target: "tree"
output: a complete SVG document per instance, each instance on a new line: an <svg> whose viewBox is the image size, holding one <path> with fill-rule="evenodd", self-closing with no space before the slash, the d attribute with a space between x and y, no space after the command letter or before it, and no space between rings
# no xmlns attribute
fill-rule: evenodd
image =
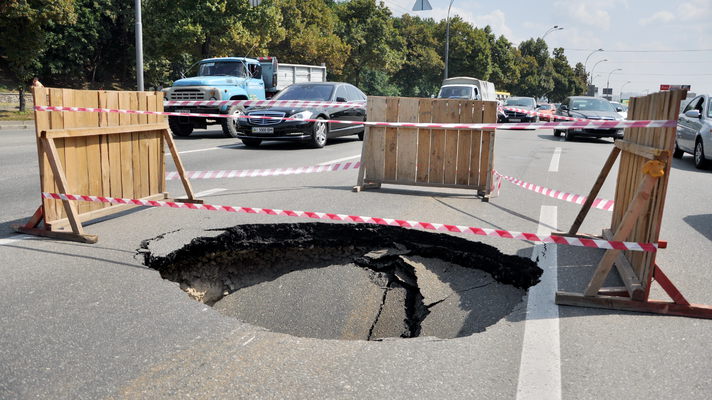
<svg viewBox="0 0 712 400"><path fill-rule="evenodd" d="M490 80L494 83L496 88L508 91L512 91L515 84L520 78L520 71L516 61L518 52L504 36L500 36L495 42L495 35L489 34L492 59L492 71L490 75Z"/></svg>
<svg viewBox="0 0 712 400"><path fill-rule="evenodd" d="M9 72L20 94L20 110L25 111L24 93L32 78L39 72L42 67L47 46L46 38L48 26L53 23L74 23L76 19L73 0L7 0L0 5L0 37L4 38L0 44L0 60L5 70Z"/></svg>
<svg viewBox="0 0 712 400"><path fill-rule="evenodd" d="M463 20L458 15L450 20L450 35L449 76L470 76L480 79L487 80L492 70L491 59L491 53L487 35L484 30L475 28L469 23ZM442 33L442 37L445 37L446 26L446 22L441 21L439 29Z"/></svg>
<svg viewBox="0 0 712 400"><path fill-rule="evenodd" d="M168 81L166 65L172 65L170 69L182 71L188 68L190 64L204 58L223 56L252 56L267 55L267 47L284 39L285 30L282 26L282 15L272 0L265 0L259 6L253 7L249 5L248 0L151 0L146 3L144 18L144 43L147 72ZM183 61L184 65L176 65L175 60Z"/></svg>
<svg viewBox="0 0 712 400"><path fill-rule="evenodd" d="M436 23L431 19L425 20L405 14L400 18L395 20L394 25L404 39L405 43L403 50L404 56L404 61L400 70L396 71L393 77L393 81L400 89L401 96L426 97L436 93L440 85L444 63L437 49L441 47L441 43L436 37Z"/></svg>
<svg viewBox="0 0 712 400"><path fill-rule="evenodd" d="M335 33L339 20L333 7L329 6L324 0L278 0L276 3L281 13L282 25L285 30L284 40L269 47L269 54L289 63L314 64L325 63L330 74L341 74L351 48Z"/></svg>
<svg viewBox="0 0 712 400"><path fill-rule="evenodd" d="M340 20L337 33L350 48L349 56L342 73L336 76L341 79L356 85L369 94L383 93L379 87L368 87L362 84L378 82L385 84L382 79L375 80L371 78L374 71L380 71L386 74L381 76L387 78L400 69L403 63L403 54L401 50L404 45L404 41L394 26L394 20L389 9L381 1L377 4L375 0L353 0L333 5Z"/></svg>

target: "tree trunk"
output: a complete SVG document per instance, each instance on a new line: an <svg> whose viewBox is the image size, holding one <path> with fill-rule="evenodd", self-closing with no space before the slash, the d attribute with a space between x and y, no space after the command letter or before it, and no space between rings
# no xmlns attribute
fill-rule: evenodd
<svg viewBox="0 0 712 400"><path fill-rule="evenodd" d="M24 96L25 90L24 86L20 86L19 89L19 111L24 112L26 108L25 100Z"/></svg>

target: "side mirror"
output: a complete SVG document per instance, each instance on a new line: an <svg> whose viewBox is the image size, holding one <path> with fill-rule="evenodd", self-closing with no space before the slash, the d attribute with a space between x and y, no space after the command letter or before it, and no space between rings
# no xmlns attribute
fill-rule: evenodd
<svg viewBox="0 0 712 400"><path fill-rule="evenodd" d="M617 112L621 112L624 111L623 108L624 107L618 106L617 105L616 110Z"/></svg>
<svg viewBox="0 0 712 400"><path fill-rule="evenodd" d="M685 112L685 116L686 116L693 119L699 119L701 116L699 110L694 109L696 110L687 110L689 111Z"/></svg>
<svg viewBox="0 0 712 400"><path fill-rule="evenodd" d="M336 102L347 102L347 99L343 97L337 97L336 100Z"/></svg>
<svg viewBox="0 0 712 400"><path fill-rule="evenodd" d="M569 109L567 105L561 105L560 108L563 111L568 111Z"/></svg>

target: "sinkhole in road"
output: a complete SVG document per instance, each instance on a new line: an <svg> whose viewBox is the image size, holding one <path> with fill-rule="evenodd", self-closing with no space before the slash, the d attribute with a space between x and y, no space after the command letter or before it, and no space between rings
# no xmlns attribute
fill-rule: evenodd
<svg viewBox="0 0 712 400"><path fill-rule="evenodd" d="M193 299L211 306L220 313L274 331L301 337L350 340L373 340L430 336L446 339L467 336L480 332L511 313L522 300L527 289L538 282L542 270L530 259L504 254L494 247L446 234L377 225L322 223L301 223L297 224L258 224L233 226L216 236L195 238L188 244L166 255L152 254L151 247L159 238L144 241L142 251L146 265L159 271L163 278L175 282Z"/></svg>

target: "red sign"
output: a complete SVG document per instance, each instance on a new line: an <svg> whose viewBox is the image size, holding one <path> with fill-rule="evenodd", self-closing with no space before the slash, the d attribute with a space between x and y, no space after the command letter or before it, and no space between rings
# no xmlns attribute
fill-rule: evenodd
<svg viewBox="0 0 712 400"><path fill-rule="evenodd" d="M660 88L661 91L666 90L672 90L676 89L683 90L689 90L691 89L691 85L674 85L666 84L662 84L661 83Z"/></svg>

